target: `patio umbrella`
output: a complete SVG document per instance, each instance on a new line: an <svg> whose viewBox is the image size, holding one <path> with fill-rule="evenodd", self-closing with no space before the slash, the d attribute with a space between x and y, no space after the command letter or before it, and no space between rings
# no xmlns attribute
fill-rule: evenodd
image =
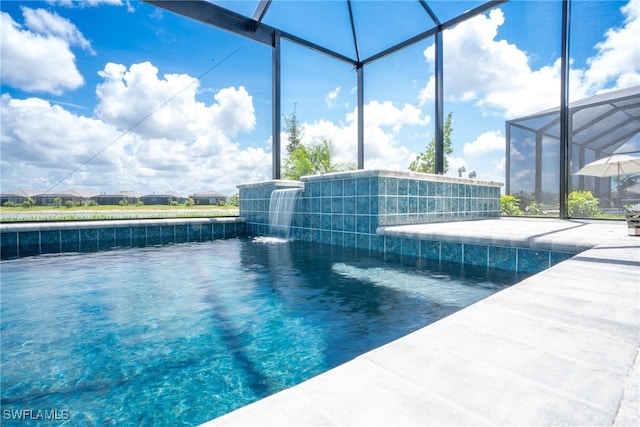
<svg viewBox="0 0 640 427"><path fill-rule="evenodd" d="M586 165L576 172L575 175L583 175L599 177L612 177L640 173L640 157L631 157L633 156L619 154L597 160Z"/></svg>

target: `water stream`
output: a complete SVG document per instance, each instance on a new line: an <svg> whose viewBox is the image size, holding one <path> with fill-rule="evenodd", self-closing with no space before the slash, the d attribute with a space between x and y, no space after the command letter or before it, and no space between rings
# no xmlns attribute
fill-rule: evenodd
<svg viewBox="0 0 640 427"><path fill-rule="evenodd" d="M283 189L273 191L270 198L269 215L269 235L285 239L289 239L290 235L291 223L297 195L303 190L299 188Z"/></svg>

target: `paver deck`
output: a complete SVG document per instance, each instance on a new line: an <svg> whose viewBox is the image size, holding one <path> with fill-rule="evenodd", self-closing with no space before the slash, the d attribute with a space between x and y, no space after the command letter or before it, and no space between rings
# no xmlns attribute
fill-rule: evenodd
<svg viewBox="0 0 640 427"><path fill-rule="evenodd" d="M211 421L207 426L256 425L508 425L640 426L640 362L638 354L640 338L640 237L628 236L625 222L499 219L493 220L395 227L379 230L383 234L418 238L534 247L559 250L573 247L583 251L576 256L439 321L300 384Z"/></svg>

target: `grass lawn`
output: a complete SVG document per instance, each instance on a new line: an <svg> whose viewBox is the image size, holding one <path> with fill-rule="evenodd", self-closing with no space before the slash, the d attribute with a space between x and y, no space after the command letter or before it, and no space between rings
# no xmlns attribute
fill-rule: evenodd
<svg viewBox="0 0 640 427"><path fill-rule="evenodd" d="M238 207L230 205L222 206L208 205L192 206L188 207L183 205L172 206L166 205L147 205L137 206L133 205L123 206L109 205L97 206L79 206L69 207L35 206L27 208L21 207L0 207L0 222L4 223L13 222L38 221L84 220L136 219L159 218L188 218L237 216L239 212Z"/></svg>

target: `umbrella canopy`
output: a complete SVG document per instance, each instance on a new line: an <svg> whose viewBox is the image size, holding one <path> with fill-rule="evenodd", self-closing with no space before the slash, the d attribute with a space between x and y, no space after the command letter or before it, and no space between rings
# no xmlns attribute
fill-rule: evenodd
<svg viewBox="0 0 640 427"><path fill-rule="evenodd" d="M621 155L614 155L597 160L586 165L574 174L577 175L583 175L599 177L607 177L620 176L640 173L640 157L635 157L619 154Z"/></svg>

